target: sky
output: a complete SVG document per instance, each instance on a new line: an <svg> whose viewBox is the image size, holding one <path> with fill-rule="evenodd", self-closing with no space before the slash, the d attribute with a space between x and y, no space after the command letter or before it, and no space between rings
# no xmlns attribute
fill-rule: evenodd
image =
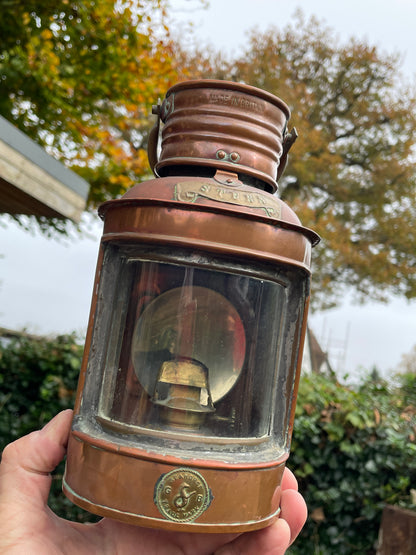
<svg viewBox="0 0 416 555"><path fill-rule="evenodd" d="M97 217L88 216L83 228L88 230L84 237L68 240L47 239L38 233L32 235L4 218L0 218L0 326L15 329L25 328L32 333L45 334L73 332L85 333L87 325L95 268L102 226ZM352 36L363 39L389 53L401 53L403 57L402 72L411 80L416 74L416 34L414 30L416 19L416 0L337 0L301 0L297 1L265 0L210 0L208 9L194 9L196 1L172 0L178 32L184 33L186 28L184 21L192 19L199 45L211 44L226 54L236 52L244 43L249 29L256 27L262 32L272 24L280 29L292 22L296 9L300 8L306 16L314 15L335 31L341 41L346 41ZM310 324L339 375L357 376L375 366L387 376L397 367L403 354L410 352L416 343L416 300L409 303L402 299L393 299L389 304L371 303L358 307L347 297L340 307L310 316Z"/></svg>

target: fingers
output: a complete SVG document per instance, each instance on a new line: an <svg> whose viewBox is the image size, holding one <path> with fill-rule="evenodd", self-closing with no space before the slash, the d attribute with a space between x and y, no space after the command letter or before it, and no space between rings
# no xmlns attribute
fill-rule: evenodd
<svg viewBox="0 0 416 555"><path fill-rule="evenodd" d="M285 468L281 483L282 491L280 504L281 508L281 512L279 517L274 524L262 530L244 534L215 552L215 555L237 555L257 553L272 555L283 555L299 534L306 521L307 515L307 509L306 504L302 496L298 492L298 483L293 473L287 468Z"/></svg>
<svg viewBox="0 0 416 555"><path fill-rule="evenodd" d="M303 527L307 518L307 506L301 494L292 489L287 489L282 492L280 505L281 509L280 519L284 520L288 523L290 530L290 543L293 543Z"/></svg>
<svg viewBox="0 0 416 555"><path fill-rule="evenodd" d="M214 555L238 555L258 553L264 555L284 555L290 544L295 540L302 528L307 518L307 511L305 502L300 494L296 491L292 489L288 489L282 492L281 503L281 514L274 524L262 530L241 535L235 540L216 551Z"/></svg>
<svg viewBox="0 0 416 555"><path fill-rule="evenodd" d="M298 491L298 483L296 478L292 471L289 468L285 467L281 485L283 491L284 490L289 489L293 490Z"/></svg>
<svg viewBox="0 0 416 555"><path fill-rule="evenodd" d="M280 505L281 507L280 519L284 519L288 522L291 532L291 543L293 542L305 524L307 517L307 506L302 496L298 492L298 483L296 478L292 472L286 467L282 479L282 493Z"/></svg>
<svg viewBox="0 0 416 555"><path fill-rule="evenodd" d="M71 423L72 411L67 410L60 413L47 424L42 430L34 432L17 440L9 445L4 449L0 466L0 495L5 495L9 498L21 498L26 497L30 498L31 503L46 504L49 493L51 479L49 474L64 457Z"/></svg>
<svg viewBox="0 0 416 555"><path fill-rule="evenodd" d="M273 525L258 531L246 533L240 536L235 540L219 549L215 551L215 555L251 555L255 553L263 555L284 555L290 543L291 537L291 530L287 522L279 518Z"/></svg>

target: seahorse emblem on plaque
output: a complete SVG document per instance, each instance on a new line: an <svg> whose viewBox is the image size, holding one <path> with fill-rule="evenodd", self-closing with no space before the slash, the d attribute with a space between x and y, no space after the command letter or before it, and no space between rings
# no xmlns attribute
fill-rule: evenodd
<svg viewBox="0 0 416 555"><path fill-rule="evenodd" d="M185 468L179 468L161 476L155 485L154 496L154 501L161 514L168 519L177 522L191 522L198 518L209 506L212 500L212 495L207 483L201 474L193 469Z"/></svg>

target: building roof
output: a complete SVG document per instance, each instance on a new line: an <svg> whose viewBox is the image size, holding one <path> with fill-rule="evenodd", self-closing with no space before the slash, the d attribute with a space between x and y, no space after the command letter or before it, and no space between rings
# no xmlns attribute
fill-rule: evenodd
<svg viewBox="0 0 416 555"><path fill-rule="evenodd" d="M45 150L4 118L0 115L0 213L7 213L15 215L24 214L69 219L78 222L85 207L90 185L83 179L54 158L47 154Z"/></svg>

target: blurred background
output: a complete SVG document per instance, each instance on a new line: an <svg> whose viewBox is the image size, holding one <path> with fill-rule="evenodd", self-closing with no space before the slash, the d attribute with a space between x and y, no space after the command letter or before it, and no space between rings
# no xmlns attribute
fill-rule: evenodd
<svg viewBox="0 0 416 555"><path fill-rule="evenodd" d="M376 553L382 510L387 504L415 508L416 358L416 191L415 184L416 94L416 3L412 0L329 1L231 0L58 1L47 3L0 0L0 209L0 365L0 429L2 445L45 422L61 408L72 406L89 312L101 226L95 210L102 201L120 196L134 184L151 177L146 152L149 131L153 124L150 107L174 84L185 79L213 78L240 81L265 89L283 99L290 107L299 138L291 151L288 167L279 184L279 195L295 210L304 225L317 231L323 239L313 254L313 285L308 356L320 355L319 367L307 367L301 385L291 460L310 508L309 522L292 553ZM59 470L51 505L65 517L90 519L60 496ZM30 203L31 193L48 183L57 199ZM19 186L28 200L23 216L12 201Z"/></svg>
<svg viewBox="0 0 416 555"><path fill-rule="evenodd" d="M396 184L393 165L413 162L414 77L416 70L414 22L416 7L411 1L385 2L306 2L253 1L204 2L185 0L165 4L163 10L145 1L146 15L138 24L146 37L133 53L129 38L105 59L103 43L117 30L101 26L92 33L93 18L65 36L70 14L62 18L53 12L38 16L42 24L36 37L30 29L37 21L34 15L28 15L23 66L8 72L3 61L2 115L24 130L51 154L84 177L90 185L88 212L83 214L79 233L74 226L58 224L66 229L66 236L19 217L23 227L4 215L0 220L0 326L45 334L86 330L101 224L94 215L99 201L119 195L133 183L149 176L144 148L151 121L150 107L173 83L186 78L213 77L242 80L267 89L284 99L292 109L292 120L300 135L279 190L289 205L300 190L294 206L303 223L320 232L323 241L314 254L314 307L309 323L338 376L358 377L364 369L376 368L385 376L399 367L403 356L411 353L416 343L414 201L414 176L410 167ZM366 109L372 118L361 131L361 160L354 160L360 148L347 138L338 138L345 126L363 125ZM330 95L337 95L336 86L342 87L337 110L345 111L340 122L331 113ZM85 48L75 60L69 46L77 41ZM329 213L317 221L317 213L328 206L336 221L329 223ZM325 165L332 162L337 175L324 175ZM62 59L54 58L59 41L63 42ZM317 152L311 157L307 150L315 140ZM295 57L304 55L302 67L295 67ZM332 91L321 90L330 78ZM108 101L113 108L96 106ZM108 83L111 71L119 75ZM138 49L145 47L148 59ZM5 44L12 57L12 46ZM406 205L410 194L412 207Z"/></svg>

